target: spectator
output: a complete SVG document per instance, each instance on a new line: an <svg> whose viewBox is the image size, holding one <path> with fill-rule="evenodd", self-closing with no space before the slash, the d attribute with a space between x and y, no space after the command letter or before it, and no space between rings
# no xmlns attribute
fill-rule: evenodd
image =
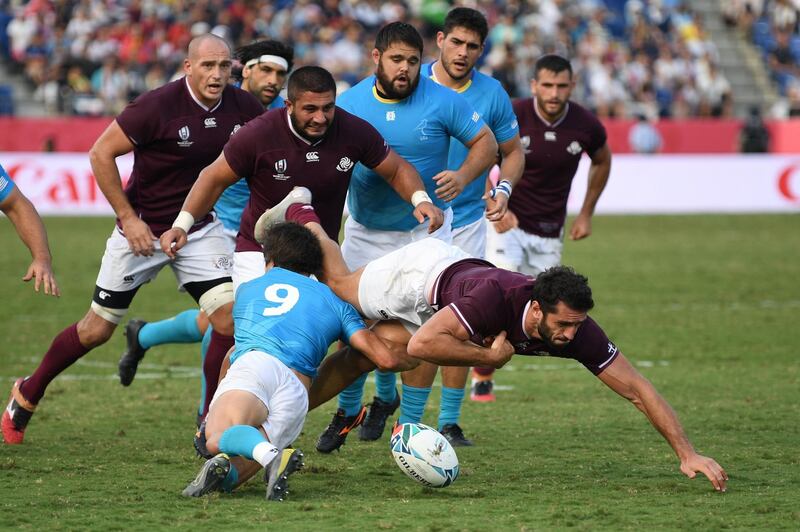
<svg viewBox="0 0 800 532"><path fill-rule="evenodd" d="M656 127L651 123L645 115L639 115L637 123L630 129L628 139L631 150L636 153L645 154L653 154L658 152L662 146L662 138L660 133Z"/></svg>
<svg viewBox="0 0 800 532"><path fill-rule="evenodd" d="M745 122L740 133L740 151L743 153L765 153L769 151L769 147L770 135L762 118L760 109L755 106L750 109L750 115Z"/></svg>

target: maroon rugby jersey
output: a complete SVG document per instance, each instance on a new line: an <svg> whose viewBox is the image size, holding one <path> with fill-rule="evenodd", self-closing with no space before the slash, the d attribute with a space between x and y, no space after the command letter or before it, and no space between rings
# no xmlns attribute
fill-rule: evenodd
<svg viewBox="0 0 800 532"><path fill-rule="evenodd" d="M194 99L185 77L143 94L127 106L115 120L135 146L133 170L125 190L128 199L137 214L147 223L156 236L171 227L185 199L201 170L213 162L219 155L232 132L263 112L260 102L248 92L229 86L224 89L221 100L210 110Z"/></svg>
<svg viewBox="0 0 800 532"><path fill-rule="evenodd" d="M389 152L389 147L376 129L365 121L337 107L331 125L323 138L312 144L294 131L285 107L266 112L236 133L225 146L224 153L227 162L237 175L246 178L250 189L250 199L243 213L235 251L261 251L261 246L256 242L253 234L255 223L265 210L277 204L296 186L306 186L312 193L312 203L324 229L337 242L346 194L355 164L360 162L370 169L384 161Z"/></svg>
<svg viewBox="0 0 800 532"><path fill-rule="evenodd" d="M508 206L519 219L519 227L526 232L545 237L559 237L566 218L566 207L571 185L581 157L584 152L591 156L606 144L606 132L604 127L592 113L574 102L569 102L563 117L552 124L545 121L537 112L533 98L515 100L512 107L518 119L520 136L525 153L525 168L520 182L515 186Z"/></svg>
<svg viewBox="0 0 800 532"><path fill-rule="evenodd" d="M596 375L602 372L618 355L618 350L595 321L588 317L579 328L573 340L562 348L555 348L534 337L528 337L523 328L524 315L529 306L535 279L526 275L493 267L488 262L478 259L466 259L455 263L443 271L435 287L433 306L440 309L449 306L470 335L470 340L481 346L485 337L495 336L505 329L508 341L514 346L516 354L534 356L551 356L575 359Z"/></svg>

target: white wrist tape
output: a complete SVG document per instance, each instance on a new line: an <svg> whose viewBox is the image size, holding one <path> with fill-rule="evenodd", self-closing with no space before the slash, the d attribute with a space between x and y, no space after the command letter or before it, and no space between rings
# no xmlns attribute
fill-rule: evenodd
<svg viewBox="0 0 800 532"><path fill-rule="evenodd" d="M513 187L509 180L504 179L499 181L496 187L491 190L491 198L494 199L498 193L502 193L510 198Z"/></svg>
<svg viewBox="0 0 800 532"><path fill-rule="evenodd" d="M411 204L416 208L420 203L424 202L428 202L433 203L430 197L425 190L420 190L413 193L411 199Z"/></svg>
<svg viewBox="0 0 800 532"><path fill-rule="evenodd" d="M184 232L188 233L192 226L194 225L195 221L194 217L187 211L180 211L174 222L172 226L174 228L181 228Z"/></svg>

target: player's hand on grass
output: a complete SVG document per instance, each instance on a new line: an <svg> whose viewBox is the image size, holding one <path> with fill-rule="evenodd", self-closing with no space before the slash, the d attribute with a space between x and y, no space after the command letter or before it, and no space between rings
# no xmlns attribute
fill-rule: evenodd
<svg viewBox="0 0 800 532"><path fill-rule="evenodd" d="M451 201L454 199L463 191L465 184L462 179L454 171L446 170L436 175L433 179L437 185L435 192L437 196L444 201Z"/></svg>
<svg viewBox="0 0 800 532"><path fill-rule="evenodd" d="M425 201L418 204L414 210L413 215L419 223L423 223L427 219L429 220L428 233L432 233L437 230L443 225L444 219L444 215L440 208L427 201Z"/></svg>
<svg viewBox="0 0 800 532"><path fill-rule="evenodd" d="M49 260L37 259L32 262L22 280L27 282L34 278L34 288L36 292L40 292L40 287L42 287L46 295L52 295L58 297L61 295Z"/></svg>
<svg viewBox="0 0 800 532"><path fill-rule="evenodd" d="M133 216L121 220L122 230L129 244L129 246L134 255L152 256L155 251L154 241L157 239L146 223L137 217Z"/></svg>
<svg viewBox="0 0 800 532"><path fill-rule="evenodd" d="M487 192L482 198L486 201L486 216L490 221L495 222L500 221L508 211L508 203L509 199L507 195L502 193L496 194L494 198L492 198L491 193Z"/></svg>
<svg viewBox="0 0 800 532"><path fill-rule="evenodd" d="M171 259L175 259L179 250L186 244L188 237L185 231L178 227L173 227L161 235L160 240L161 250Z"/></svg>
<svg viewBox="0 0 800 532"><path fill-rule="evenodd" d="M515 214L511 210L507 210L503 216L497 221L493 222L492 226L497 233L500 234L504 233L514 228L518 227L518 219Z"/></svg>
<svg viewBox="0 0 800 532"><path fill-rule="evenodd" d="M714 459L694 453L694 454L681 461L680 469L688 478L695 478L697 472L701 472L709 479L716 490L722 492L726 491L726 483L728 479L728 475L724 470Z"/></svg>
<svg viewBox="0 0 800 532"><path fill-rule="evenodd" d="M571 240L579 240L587 237L591 235L591 217L580 213L573 222L570 232L570 236Z"/></svg>
<svg viewBox="0 0 800 532"><path fill-rule="evenodd" d="M506 331L502 331L496 336L487 338L484 343L492 343L488 346L489 350L489 354L485 364L484 365L496 368L500 368L510 360L514 353L514 349L512 345L507 339L507 335Z"/></svg>

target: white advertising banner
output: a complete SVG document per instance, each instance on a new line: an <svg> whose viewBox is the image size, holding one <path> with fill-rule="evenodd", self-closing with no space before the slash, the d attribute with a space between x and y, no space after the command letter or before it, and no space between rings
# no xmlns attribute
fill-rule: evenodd
<svg viewBox="0 0 800 532"><path fill-rule="evenodd" d="M654 156L618 155L613 157L611 177L595 211L599 214L720 213L800 212L800 154L796 156L776 155L658 155ZM96 183L89 164L88 153L0 153L0 163L43 215L108 215L114 214ZM570 213L578 213L584 197L590 161L585 156L576 175L568 205ZM130 154L117 159L123 181L127 181L132 168L132 158Z"/></svg>

